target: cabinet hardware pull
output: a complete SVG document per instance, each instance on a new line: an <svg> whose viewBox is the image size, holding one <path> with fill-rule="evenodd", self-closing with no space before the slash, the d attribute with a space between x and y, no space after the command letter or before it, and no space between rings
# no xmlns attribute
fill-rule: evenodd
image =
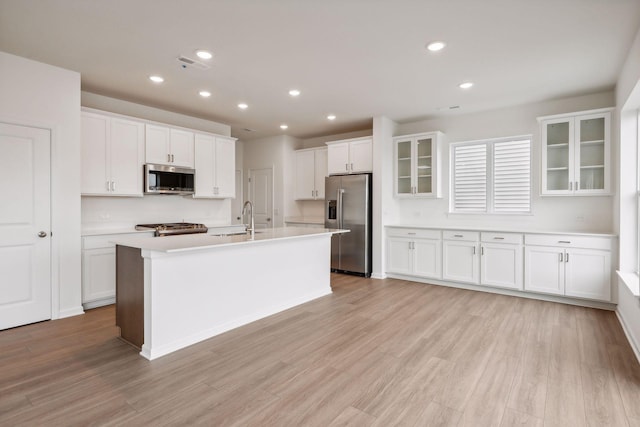
<svg viewBox="0 0 640 427"><path fill-rule="evenodd" d="M351 171L353 171L354 170L353 163L351 163Z"/></svg>
<svg viewBox="0 0 640 427"><path fill-rule="evenodd" d="M561 240L562 241L558 241L558 243L569 244L571 244L571 241L567 241Z"/></svg>
<svg viewBox="0 0 640 427"><path fill-rule="evenodd" d="M504 237L494 237L495 240L504 240Z"/></svg>
<svg viewBox="0 0 640 427"><path fill-rule="evenodd" d="M345 170L348 171L349 171L348 163L345 163Z"/></svg>
<svg viewBox="0 0 640 427"><path fill-rule="evenodd" d="M414 232L410 232L406 234L410 235L416 235L416 233Z"/></svg>
<svg viewBox="0 0 640 427"><path fill-rule="evenodd" d="M569 185L569 191L573 191L573 182L570 182Z"/></svg>
<svg viewBox="0 0 640 427"><path fill-rule="evenodd" d="M461 238L465 236L457 234L453 236L456 237Z"/></svg>
<svg viewBox="0 0 640 427"><path fill-rule="evenodd" d="M110 181L106 181L106 190L109 191L110 191Z"/></svg>
<svg viewBox="0 0 640 427"><path fill-rule="evenodd" d="M568 263L569 261L569 254L567 253L565 253L565 262Z"/></svg>
<svg viewBox="0 0 640 427"><path fill-rule="evenodd" d="M171 159L170 154L167 154L167 162L171 162Z"/></svg>
<svg viewBox="0 0 640 427"><path fill-rule="evenodd" d="M477 254L476 253L476 247L474 244L473 249L473 255Z"/></svg>
<svg viewBox="0 0 640 427"><path fill-rule="evenodd" d="M559 256L559 262L563 262L563 253L560 253Z"/></svg>
<svg viewBox="0 0 640 427"><path fill-rule="evenodd" d="M115 191L116 189L115 181L111 181L111 191Z"/></svg>
<svg viewBox="0 0 640 427"><path fill-rule="evenodd" d="M481 256L485 255L484 254L484 247L481 246Z"/></svg>
<svg viewBox="0 0 640 427"><path fill-rule="evenodd" d="M173 153L171 156L172 161L171 159L172 163L176 161L175 160Z"/></svg>
<svg viewBox="0 0 640 427"><path fill-rule="evenodd" d="M579 191L580 190L579 181L576 181L575 185L576 191Z"/></svg>

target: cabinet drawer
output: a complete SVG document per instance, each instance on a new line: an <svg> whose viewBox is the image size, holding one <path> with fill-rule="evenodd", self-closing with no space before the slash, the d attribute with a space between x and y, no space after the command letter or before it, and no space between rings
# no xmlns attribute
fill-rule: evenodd
<svg viewBox="0 0 640 427"><path fill-rule="evenodd" d="M440 240L441 238L441 230L425 229L416 229L394 228L390 228L386 230L389 237L396 237L419 238L435 239Z"/></svg>
<svg viewBox="0 0 640 427"><path fill-rule="evenodd" d="M443 239L448 240L472 241L476 242L479 241L480 236L480 232L468 231L445 230L443 233Z"/></svg>
<svg viewBox="0 0 640 427"><path fill-rule="evenodd" d="M553 246L562 247L569 247L595 249L612 250L612 239L608 237L578 236L572 235L554 235L528 234L525 237L525 245Z"/></svg>
<svg viewBox="0 0 640 427"><path fill-rule="evenodd" d="M89 249L112 248L115 247L115 244L111 242L116 239L123 238L131 237L152 236L153 232L145 232L141 233L129 233L113 234L90 236L86 236L82 238L82 249L86 250Z"/></svg>
<svg viewBox="0 0 640 427"><path fill-rule="evenodd" d="M508 233L490 232L481 232L481 241L487 243L498 243L519 244L523 244L523 235L521 234Z"/></svg>

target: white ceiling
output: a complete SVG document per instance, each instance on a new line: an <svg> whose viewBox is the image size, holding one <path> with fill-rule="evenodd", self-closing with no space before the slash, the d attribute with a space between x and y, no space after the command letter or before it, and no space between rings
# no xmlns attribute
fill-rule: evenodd
<svg viewBox="0 0 640 427"><path fill-rule="evenodd" d="M145 0L0 0L0 50L80 72L84 90L229 124L234 136L244 139L284 134L305 138L370 128L372 117L383 115L399 123L446 114L459 114L612 89L640 22L640 0ZM205 48L215 53L209 70L181 69L176 59L180 54L195 58L195 49ZM437 54L428 53L423 46L433 39L447 42L447 49ZM162 85L153 85L146 77L158 73L167 79ZM465 92L456 86L467 79L476 85ZM298 98L291 98L287 92L294 87L303 92ZM211 90L212 96L206 100L196 94L203 89ZM236 107L240 101L250 104L244 112ZM335 122L325 120L329 112L339 116ZM460 106L459 110L439 111L439 107ZM281 122L290 125L286 132L279 129Z"/></svg>

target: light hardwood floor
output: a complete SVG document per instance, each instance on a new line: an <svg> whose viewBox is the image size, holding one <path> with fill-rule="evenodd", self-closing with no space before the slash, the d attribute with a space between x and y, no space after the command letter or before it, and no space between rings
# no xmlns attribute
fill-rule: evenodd
<svg viewBox="0 0 640 427"><path fill-rule="evenodd" d="M0 425L203 425L282 426L583 426L640 426L640 368L613 312L395 280L374 280L332 274L333 294L246 326L151 362L138 355L136 350L117 339L113 306L92 310L85 315L0 332Z"/></svg>

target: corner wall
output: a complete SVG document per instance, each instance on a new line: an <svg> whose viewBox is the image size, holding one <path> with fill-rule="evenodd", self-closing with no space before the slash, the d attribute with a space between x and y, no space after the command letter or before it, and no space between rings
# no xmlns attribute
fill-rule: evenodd
<svg viewBox="0 0 640 427"><path fill-rule="evenodd" d="M52 231L55 236L52 240L52 318L65 317L83 313L81 302L80 193L80 74L74 72L5 53L0 51L0 117L13 123L51 129L52 133L51 169L52 187Z"/></svg>

